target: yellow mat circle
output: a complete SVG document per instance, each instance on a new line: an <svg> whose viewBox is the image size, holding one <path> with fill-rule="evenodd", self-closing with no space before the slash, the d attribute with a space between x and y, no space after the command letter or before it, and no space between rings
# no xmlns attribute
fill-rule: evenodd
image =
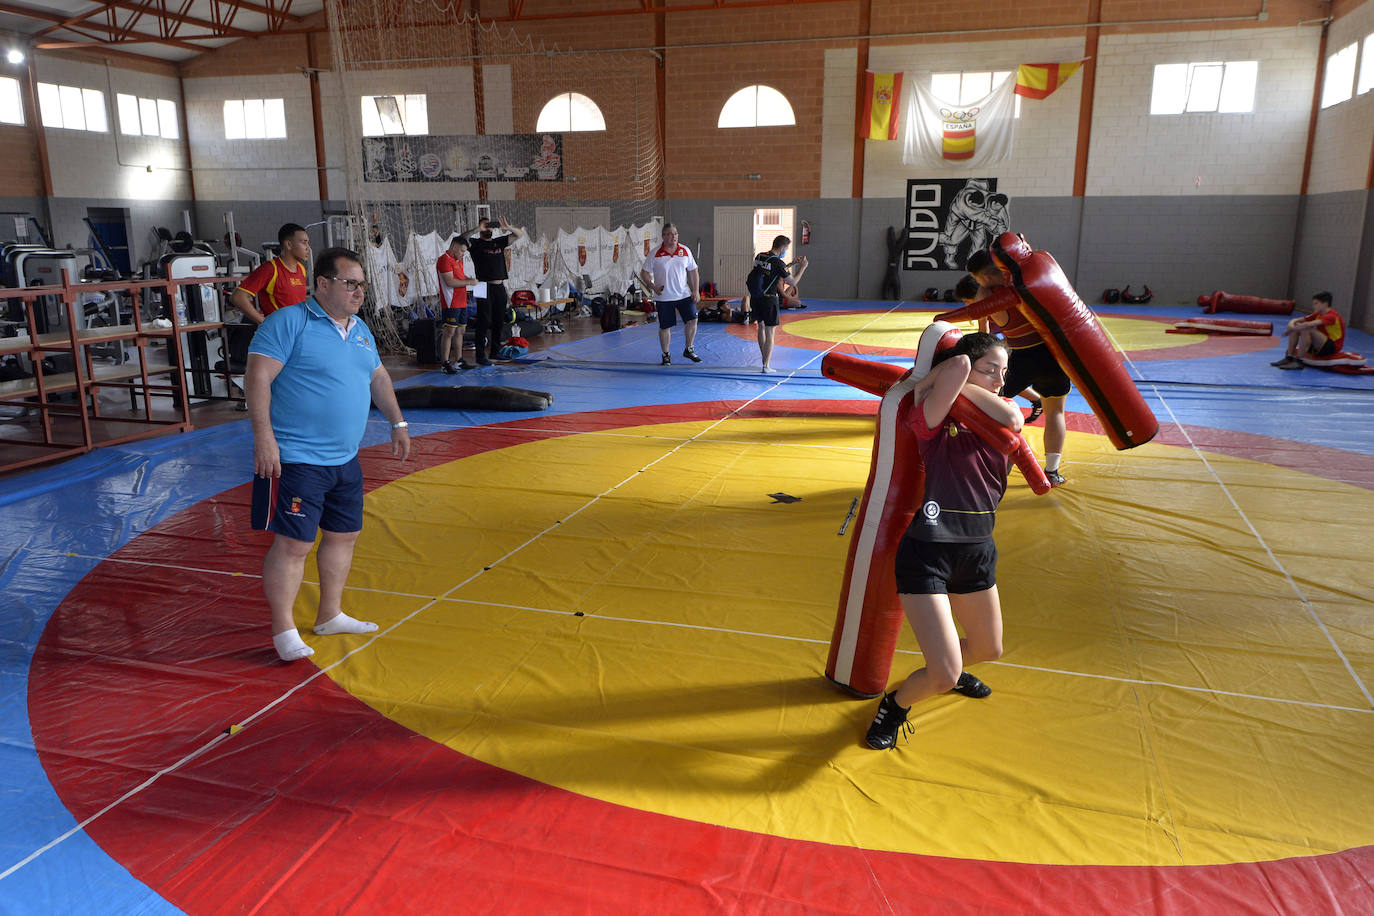
<svg viewBox="0 0 1374 916"><path fill-rule="evenodd" d="M886 313L844 313L790 320L783 326L786 333L802 338L833 343L843 342L869 348L913 347L920 334L934 317L928 312L894 311ZM1169 325L1138 318L1098 316L1110 338L1118 349L1129 352L1196 345L1209 339L1204 335L1170 335L1163 332ZM976 329L975 324L967 322L957 325L967 331Z"/></svg>
<svg viewBox="0 0 1374 916"><path fill-rule="evenodd" d="M1356 789L1374 752L1374 721L1354 682L1374 680L1374 637L1357 538L1326 537L1319 553L1298 517L1369 518L1374 504L1370 491L1251 461L1154 444L1117 454L1101 436L1070 434L1069 486L1035 498L1015 473L997 524L1007 655L976 670L995 690L987 701L942 696L914 710L915 736L894 753L859 746L875 703L846 698L821 680L848 538L837 534L867 475L873 420L828 416L677 423L567 436L490 451L413 474L371 493L345 609L395 629L329 672L342 686L383 714L458 751L557 787L622 805L785 837L952 857L1059 864L1158 865L1239 862L1331 852L1374 842L1374 796ZM337 661L358 639L311 639L319 665ZM904 632L893 678L920 664L911 635Z"/></svg>

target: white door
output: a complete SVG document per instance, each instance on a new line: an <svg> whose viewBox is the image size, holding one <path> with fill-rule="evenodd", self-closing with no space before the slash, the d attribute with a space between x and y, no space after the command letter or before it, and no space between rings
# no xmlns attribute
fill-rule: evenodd
<svg viewBox="0 0 1374 916"><path fill-rule="evenodd" d="M788 252L788 258L793 257L798 243L794 232L795 216L795 208L787 207L783 208L773 207L754 210L754 253L772 249L774 239L781 234L793 240Z"/></svg>
<svg viewBox="0 0 1374 916"><path fill-rule="evenodd" d="M722 296L733 297L741 296L745 288L744 283L756 253L754 247L754 230L755 208L731 206L714 208L714 261L712 278Z"/></svg>

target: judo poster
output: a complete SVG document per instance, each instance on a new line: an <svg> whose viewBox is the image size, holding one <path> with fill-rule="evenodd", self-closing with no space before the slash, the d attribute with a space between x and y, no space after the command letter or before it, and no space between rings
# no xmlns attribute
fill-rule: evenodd
<svg viewBox="0 0 1374 916"><path fill-rule="evenodd" d="M529 181L562 181L563 174L562 137L560 133L532 134L444 136L397 136L363 138L364 182L453 182L476 181L520 182Z"/></svg>
<svg viewBox="0 0 1374 916"><path fill-rule="evenodd" d="M986 248L996 237L1010 228L1009 196L997 192L997 178L908 180L906 199L906 235L903 258L903 270L963 270L968 257L973 251Z"/></svg>

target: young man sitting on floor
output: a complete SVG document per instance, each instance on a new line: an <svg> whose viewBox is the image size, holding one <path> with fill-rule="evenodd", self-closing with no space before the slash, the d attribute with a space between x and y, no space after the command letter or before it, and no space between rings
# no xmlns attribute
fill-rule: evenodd
<svg viewBox="0 0 1374 916"><path fill-rule="evenodd" d="M1342 319L1332 306L1332 294L1323 290L1312 297L1312 314L1306 318L1294 318L1288 324L1284 333L1288 340L1284 357L1270 365L1287 370L1302 369L1304 364L1297 354L1301 353L1306 356L1325 357L1341 351L1344 345L1345 329Z"/></svg>

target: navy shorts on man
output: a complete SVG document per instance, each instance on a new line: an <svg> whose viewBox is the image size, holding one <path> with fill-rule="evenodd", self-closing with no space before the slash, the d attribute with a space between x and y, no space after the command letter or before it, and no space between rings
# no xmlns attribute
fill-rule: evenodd
<svg viewBox="0 0 1374 916"><path fill-rule="evenodd" d="M676 325L678 314L682 317L684 323L696 320L698 316L696 306L690 296L679 300L655 302L660 329L670 329Z"/></svg>
<svg viewBox="0 0 1374 916"><path fill-rule="evenodd" d="M468 318L468 311L466 306L458 308L443 308L443 324L447 327L462 327L466 325Z"/></svg>
<svg viewBox="0 0 1374 916"><path fill-rule="evenodd" d="M359 459L355 456L351 461L335 466L282 463L280 478L254 476L251 508L252 526L255 530L265 530L300 541L314 542L318 528L335 533L351 533L361 530L363 518L363 482Z"/></svg>

